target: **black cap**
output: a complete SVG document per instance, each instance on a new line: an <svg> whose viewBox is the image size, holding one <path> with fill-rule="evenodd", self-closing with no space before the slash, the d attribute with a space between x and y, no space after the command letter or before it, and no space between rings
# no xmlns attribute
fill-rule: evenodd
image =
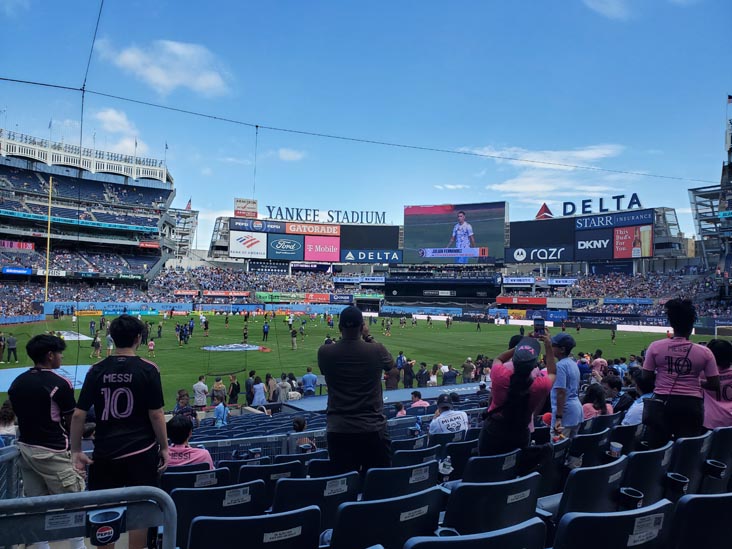
<svg viewBox="0 0 732 549"><path fill-rule="evenodd" d="M360 327L363 323L363 316L361 312L357 307L353 306L349 306L342 310L340 314L339 326L342 328L349 328Z"/></svg>
<svg viewBox="0 0 732 549"><path fill-rule="evenodd" d="M437 405L439 409L448 408L452 408L453 403L449 394L443 393L438 397L437 401Z"/></svg>

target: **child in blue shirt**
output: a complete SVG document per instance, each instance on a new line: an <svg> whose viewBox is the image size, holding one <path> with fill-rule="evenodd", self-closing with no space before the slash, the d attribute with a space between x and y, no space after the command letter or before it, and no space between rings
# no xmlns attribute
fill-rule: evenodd
<svg viewBox="0 0 732 549"><path fill-rule="evenodd" d="M212 399L215 406L214 415L215 423L215 427L220 427L224 426L228 424L228 411L225 406L219 395L215 394Z"/></svg>

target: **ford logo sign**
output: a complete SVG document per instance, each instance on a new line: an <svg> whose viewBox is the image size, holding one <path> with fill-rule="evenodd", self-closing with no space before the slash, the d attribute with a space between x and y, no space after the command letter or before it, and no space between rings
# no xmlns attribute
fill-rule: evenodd
<svg viewBox="0 0 732 549"><path fill-rule="evenodd" d="M275 250L282 252L296 252L302 248L302 244L298 241L287 239L277 239L270 243L270 246Z"/></svg>

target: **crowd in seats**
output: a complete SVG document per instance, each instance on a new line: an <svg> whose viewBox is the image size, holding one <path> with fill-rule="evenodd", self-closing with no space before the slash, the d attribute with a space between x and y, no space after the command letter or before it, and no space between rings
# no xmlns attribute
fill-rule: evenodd
<svg viewBox="0 0 732 549"><path fill-rule="evenodd" d="M133 256L123 257L117 254L100 252L78 252L63 248L54 248L51 253L49 264L51 269L78 272L92 272L110 274L146 273L160 258L155 256ZM46 265L45 250L8 250L0 253L0 264L35 269L45 269Z"/></svg>

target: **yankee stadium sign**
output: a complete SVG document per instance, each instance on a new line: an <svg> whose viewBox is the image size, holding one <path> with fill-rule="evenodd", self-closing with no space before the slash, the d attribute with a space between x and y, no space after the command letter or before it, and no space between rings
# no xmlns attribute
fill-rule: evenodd
<svg viewBox="0 0 732 549"><path fill-rule="evenodd" d="M386 224L386 211L340 210L325 210L306 208L296 208L266 205L268 219L321 223Z"/></svg>

